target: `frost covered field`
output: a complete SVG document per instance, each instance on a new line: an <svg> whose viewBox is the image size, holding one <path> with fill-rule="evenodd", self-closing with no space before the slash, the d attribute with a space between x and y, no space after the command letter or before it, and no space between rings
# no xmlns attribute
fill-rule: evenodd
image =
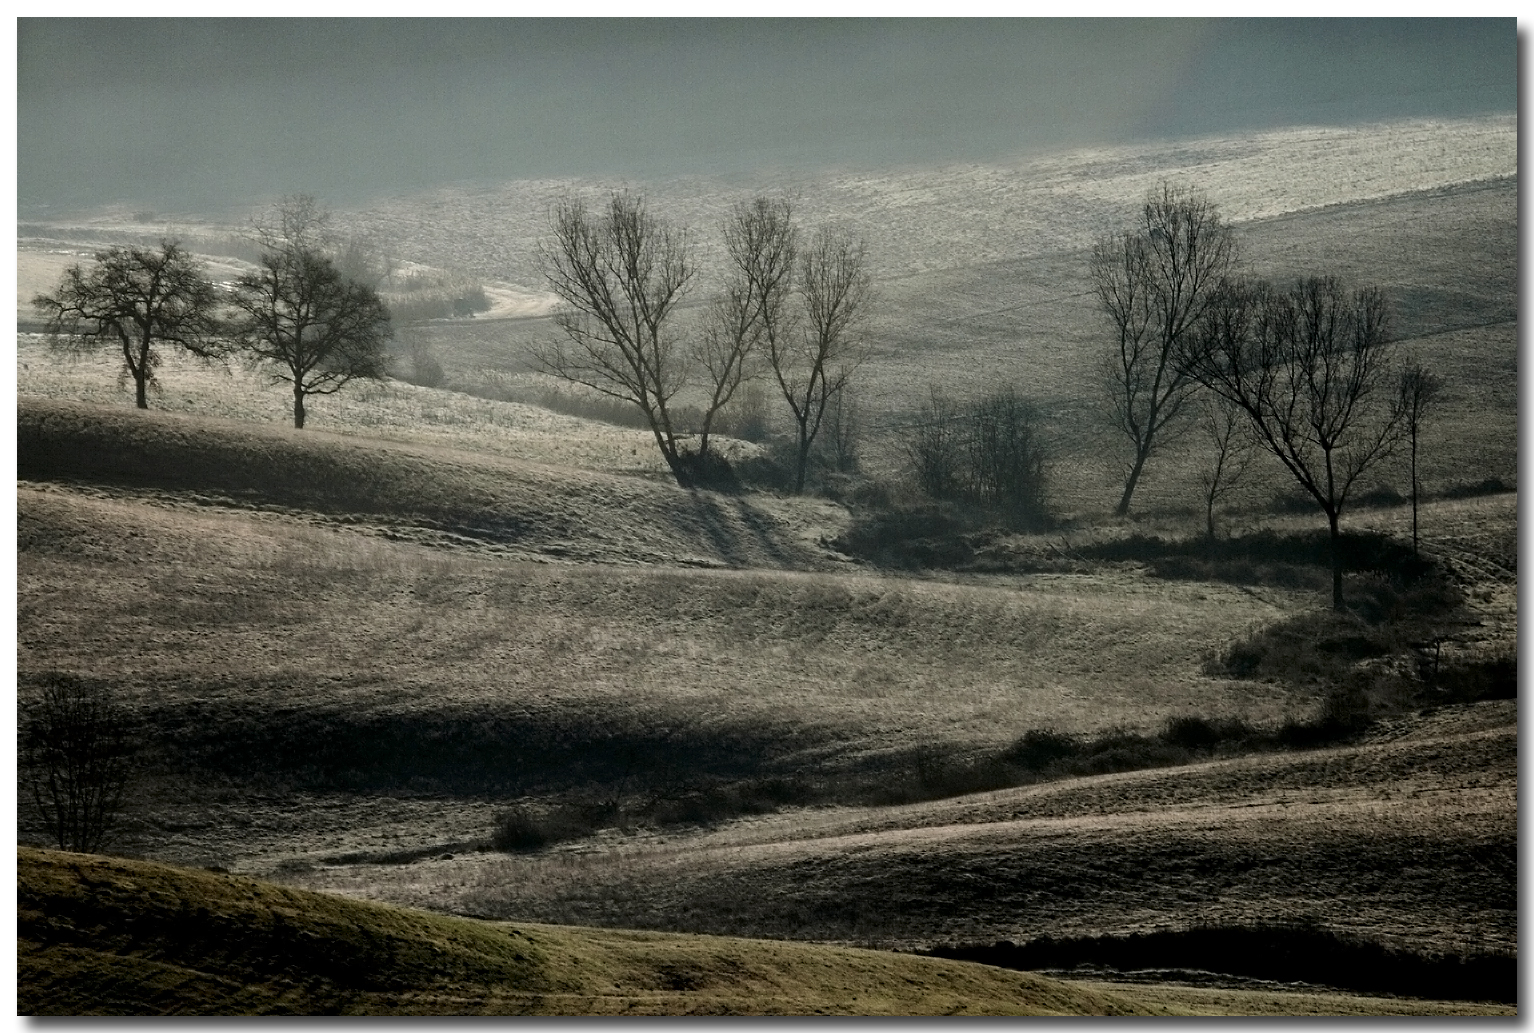
<svg viewBox="0 0 1534 1033"><path fill-rule="evenodd" d="M957 397L1007 383L1041 406L1057 429L1059 458L1074 471L1062 488L1069 506L1097 506L1117 489L1118 462L1099 418L1096 386L1103 331L1086 280L1084 250L1096 236L1127 221L1147 188L1164 176L1202 188L1238 228L1247 258L1258 272L1279 278L1327 271L1385 287L1397 304L1397 331L1449 374L1446 444L1428 481L1475 466L1511 482L1516 476L1515 403L1504 397L1516 382L1516 268L1517 202L1517 125L1512 116L1455 120L1415 120L1347 128L1292 128L1251 135L1077 150L989 164L782 179L681 178L637 184L658 213L692 227L707 272L718 245L714 225L729 203L760 191L788 191L807 224L839 220L866 237L881 299L870 331L875 353L856 386L866 428L865 464L883 475L898 473L900 455L889 439L935 383ZM565 192L594 197L619 184L590 181L515 181L491 188L438 190L378 201L337 218L383 243L397 260L482 276L496 305L487 317L400 327L399 341L431 350L456 386L515 384L530 398L545 384L529 373L528 349L554 335L535 255L549 203ZM644 435L593 426L580 434L545 412L390 387L316 400L318 419L444 443L472 438L474 448L611 469L658 470ZM160 404L173 409L281 421L287 404L280 389L168 362ZM41 366L39 344L24 338L19 348L21 391L107 398L112 392L111 359L90 360L102 368ZM19 301L55 282L64 265L89 255L90 245L35 238L19 241ZM188 220L136 224L128 211L112 210L58 225L69 232L187 232L200 239L237 231ZM1172 503L1190 490L1173 465L1168 478L1146 481L1145 503ZM239 263L223 259L216 275L233 276Z"/></svg>
<svg viewBox="0 0 1534 1033"><path fill-rule="evenodd" d="M760 190L784 190L797 197L806 223L842 220L866 236L877 276L889 277L1083 249L1101 232L1119 226L1158 179L1167 175L1196 184L1209 193L1229 220L1239 223L1328 206L1517 175L1517 124L1513 116L1455 120L1414 120L1348 128L1300 127L1237 137L1212 137L1019 157L1013 161L870 173L849 172L778 179L684 177L638 184L597 181L516 181L495 187L442 190L381 201L354 213L359 224L395 238L418 260L464 268L484 277L535 287L541 282L532 245L545 231L549 203L568 191L595 196L616 186L642 189L659 214L694 226L705 249L715 249L713 226L734 199Z"/></svg>

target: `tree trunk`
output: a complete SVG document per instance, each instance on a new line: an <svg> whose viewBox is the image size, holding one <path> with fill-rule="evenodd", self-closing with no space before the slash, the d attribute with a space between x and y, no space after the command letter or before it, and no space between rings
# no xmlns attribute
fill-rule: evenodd
<svg viewBox="0 0 1534 1033"><path fill-rule="evenodd" d="M1344 610L1343 586L1343 556L1340 538L1339 514L1333 509L1327 513L1329 521L1331 545L1333 596L1333 610L1340 612Z"/></svg>
<svg viewBox="0 0 1534 1033"><path fill-rule="evenodd" d="M801 424L799 436L799 444L797 452L797 466L795 484L795 494L803 494L805 486L808 459L810 448L810 441L805 427Z"/></svg>
<svg viewBox="0 0 1534 1033"><path fill-rule="evenodd" d="M1126 482L1123 494L1115 510L1115 516L1122 517L1127 516L1131 501L1144 465L1148 457L1148 452L1143 450L1137 450L1137 458Z"/></svg>
<svg viewBox="0 0 1534 1033"><path fill-rule="evenodd" d="M302 429L305 424L305 417L304 392L301 387L295 385L294 390L294 425L296 429Z"/></svg>
<svg viewBox="0 0 1534 1033"><path fill-rule="evenodd" d="M135 348L130 346L128 338L124 335L122 339L124 353L128 368L135 380L136 406L140 409L148 409L147 400L147 383L150 375L149 350L147 344L139 344L136 349L138 353L135 358L134 352Z"/></svg>
<svg viewBox="0 0 1534 1033"><path fill-rule="evenodd" d="M668 438L657 424L655 418L651 415L651 430L668 468L681 488L691 488L695 486L693 478L682 460L674 439Z"/></svg>
<svg viewBox="0 0 1534 1033"><path fill-rule="evenodd" d="M1411 490L1412 512L1413 542L1413 552L1414 560L1419 554L1418 511L1418 496L1419 498L1417 471L1417 437L1415 425L1411 429Z"/></svg>

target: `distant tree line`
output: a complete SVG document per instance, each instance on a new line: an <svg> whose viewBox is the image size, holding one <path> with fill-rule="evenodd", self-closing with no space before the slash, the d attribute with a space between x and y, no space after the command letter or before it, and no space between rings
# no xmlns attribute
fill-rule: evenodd
<svg viewBox="0 0 1534 1033"><path fill-rule="evenodd" d="M876 303L864 242L833 225L804 229L788 199L761 196L736 203L717 225L723 259L714 270L701 268L693 233L654 214L642 198L619 190L595 206L572 196L556 203L539 253L547 285L562 302L553 319L561 334L534 349L538 369L635 414L683 488L733 484L734 472L714 444L720 432L761 436L770 394L789 429L783 488L803 493L812 465L855 469L860 419L851 384L870 353L869 320ZM1415 358L1399 363L1392 354L1391 311L1382 291L1317 274L1280 286L1248 274L1231 228L1203 193L1163 182L1148 194L1132 224L1095 242L1087 273L1110 340L1102 360L1104 413L1126 448L1117 514L1125 517L1159 450L1194 425L1204 428L1210 459L1199 480L1207 536L1216 535L1215 513L1261 454L1275 458L1327 518L1333 542L1333 601L1342 607L1340 521L1359 479L1404 444L1410 447L1414 548L1417 540L1419 434L1442 393L1442 381ZM299 195L278 205L252 227L258 267L223 289L213 286L203 265L173 241L151 248L116 246L97 253L94 266L68 268L55 291L32 299L60 348L119 349L139 407L146 408L164 350L177 349L208 359L243 358L292 391L295 427L304 427L307 399L388 374L392 316L379 291L394 265L358 239L341 237L314 198ZM1042 523L1047 513L1048 448L1037 408L1011 388L960 403L935 391L906 424L900 446L915 486L930 498L984 507L1016 523ZM440 364L416 347L407 379L436 386L445 380ZM462 284L454 304L467 316L488 300ZM683 319L683 305L705 290L701 318Z"/></svg>

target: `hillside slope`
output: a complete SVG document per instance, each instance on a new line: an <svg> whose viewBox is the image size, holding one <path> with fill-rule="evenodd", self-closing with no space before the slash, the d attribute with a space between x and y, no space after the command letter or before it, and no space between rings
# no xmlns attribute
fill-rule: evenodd
<svg viewBox="0 0 1534 1033"><path fill-rule="evenodd" d="M1287 993L1210 993L1175 987L1140 988L1095 986L969 963L821 945L476 921L351 900L227 875L124 859L19 848L18 853L18 1011L23 1015L316 1014L727 1015L812 1014L869 1015L1002 1014L1014 1015L1507 1014L1505 1006Z"/></svg>
<svg viewBox="0 0 1534 1033"><path fill-rule="evenodd" d="M976 944L1231 925L1253 927L1316 926L1429 955L1484 952L1517 956L1517 707L1499 700L1383 723L1368 742L1326 749L1251 755L1177 767L1073 779L898 807L796 811L657 840L635 837L593 851L516 856L466 853L422 858L413 863L320 867L284 881L418 906L496 917L848 942L910 948L951 941Z"/></svg>
<svg viewBox="0 0 1534 1033"><path fill-rule="evenodd" d="M18 852L18 1010L25 1015L241 1014L1173 1014L1177 1006L1142 1007L1126 996L984 966L832 947L492 923L436 915L266 884L240 877L123 859L20 848Z"/></svg>
<svg viewBox="0 0 1534 1033"><path fill-rule="evenodd" d="M261 424L23 396L18 401L17 475L24 480L82 482L160 493L178 500L247 508L298 510L346 523L376 525L400 536L439 545L481 544L499 552L621 564L664 563L687 566L822 567L835 562L827 551L801 540L788 523L754 500L678 488L672 484L466 452Z"/></svg>

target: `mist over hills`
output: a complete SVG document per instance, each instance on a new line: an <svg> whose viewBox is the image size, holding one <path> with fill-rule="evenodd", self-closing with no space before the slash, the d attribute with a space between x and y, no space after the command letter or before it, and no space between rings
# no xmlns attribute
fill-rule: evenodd
<svg viewBox="0 0 1534 1033"><path fill-rule="evenodd" d="M1091 144L1114 144L1303 124L1342 126L1387 119L1517 112L1515 19L1199 19L731 20L25 19L18 22L18 199L24 220L105 203L216 212L303 190L349 206L389 193L516 179L794 173L995 160Z"/></svg>

